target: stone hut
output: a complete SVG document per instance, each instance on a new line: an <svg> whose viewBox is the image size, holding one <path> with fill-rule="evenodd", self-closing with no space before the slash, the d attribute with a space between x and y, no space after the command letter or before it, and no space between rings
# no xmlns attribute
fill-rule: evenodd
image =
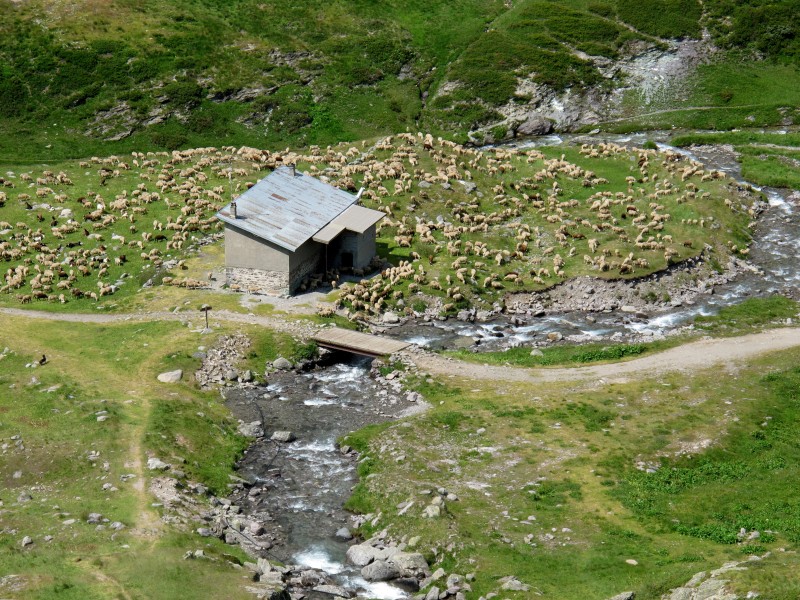
<svg viewBox="0 0 800 600"><path fill-rule="evenodd" d="M227 283L248 290L270 293L293 293L307 276L333 269L362 269L368 266L376 254L376 225L385 215L381 212L358 205L359 196L348 193L307 174L301 173L291 165L278 168L222 209L216 216L225 223L225 258Z"/></svg>

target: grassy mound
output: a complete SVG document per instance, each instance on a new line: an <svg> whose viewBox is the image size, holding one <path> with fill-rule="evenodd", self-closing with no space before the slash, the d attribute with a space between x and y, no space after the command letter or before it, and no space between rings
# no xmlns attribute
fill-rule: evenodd
<svg viewBox="0 0 800 600"><path fill-rule="evenodd" d="M391 307L419 310L431 305L446 313L471 305L491 305L509 293L540 290L571 277L588 274L604 277L634 277L648 274L700 253L705 248L725 255L730 248L747 253L750 202L737 196L735 186L719 173L703 171L674 154L645 150L635 152L613 145L570 147L524 151L497 149L478 151L427 138L402 135L374 146L378 173L393 171L393 176L370 182L376 190L368 189L364 196L369 205L390 212L380 229L379 251L398 265L365 284L343 286L342 301L355 310L376 313Z"/></svg>
<svg viewBox="0 0 800 600"><path fill-rule="evenodd" d="M403 135L357 146L342 145L325 150L313 146L305 153L274 153L246 148L203 148L191 151L99 158L73 163L16 168L4 174L0 202L0 258L6 265L0 300L13 303L45 302L52 310L76 310L131 296L146 282L199 290L208 287L207 277L187 276L185 258L221 226L212 216L226 201L282 163L293 163L351 192L365 186L363 202L390 215L381 225L378 251L397 266L367 286L346 287L342 300L355 309L375 312L419 301L449 311L471 304L493 303L509 291L539 290L575 275L592 274L607 277L641 276L700 253L706 247L724 254L729 246L746 253L750 205L720 173L708 172L676 155L647 150L634 152L612 145L525 151L492 149L480 152L426 136Z"/></svg>

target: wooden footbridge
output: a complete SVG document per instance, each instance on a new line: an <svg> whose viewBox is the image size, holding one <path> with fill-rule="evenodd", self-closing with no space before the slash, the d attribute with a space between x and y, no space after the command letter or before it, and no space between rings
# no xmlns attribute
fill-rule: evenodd
<svg viewBox="0 0 800 600"><path fill-rule="evenodd" d="M354 331L333 327L322 330L312 338L319 346L333 350L339 350L376 358L389 355L404 349L411 344L409 343L376 335L361 333Z"/></svg>

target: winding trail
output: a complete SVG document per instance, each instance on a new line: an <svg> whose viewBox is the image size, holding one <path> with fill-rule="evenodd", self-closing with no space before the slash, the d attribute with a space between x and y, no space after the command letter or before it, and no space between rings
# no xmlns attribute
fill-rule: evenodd
<svg viewBox="0 0 800 600"><path fill-rule="evenodd" d="M663 373L677 371L697 371L716 366L745 362L763 354L800 346L800 327L769 330L737 337L723 338L705 338L651 355L623 362L580 367L536 368L525 368L469 363L434 354L409 352L409 357L421 369L433 374L471 379L526 383L535 383L600 379L624 379L634 376L655 376Z"/></svg>
<svg viewBox="0 0 800 600"><path fill-rule="evenodd" d="M471 379L526 383L534 383L599 379L620 379L638 375L651 376L672 371L696 371L719 365L728 365L749 360L763 354L800 346L800 326L770 330L730 338L705 338L654 354L624 362L579 367L527 368L479 364L461 361L420 350L403 351L419 368L432 374ZM197 314L164 312L119 314L55 313L13 308L0 308L0 314L27 318L86 323L100 323L196 320L199 324L201 319ZM302 336L312 335L319 328L315 324L298 321L288 321L280 316L267 316L220 311L214 311L213 320L259 325Z"/></svg>

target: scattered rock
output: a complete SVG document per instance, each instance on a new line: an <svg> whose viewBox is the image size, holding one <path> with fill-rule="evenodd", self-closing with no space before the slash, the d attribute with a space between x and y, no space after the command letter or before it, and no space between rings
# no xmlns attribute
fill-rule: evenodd
<svg viewBox="0 0 800 600"><path fill-rule="evenodd" d="M334 537L341 540L348 541L353 539L353 535L347 527L342 527L335 532Z"/></svg>
<svg viewBox="0 0 800 600"><path fill-rule="evenodd" d="M362 568L361 573L362 577L368 581L388 581L399 577L401 574L400 570L393 564L383 560L376 560Z"/></svg>
<svg viewBox="0 0 800 600"><path fill-rule="evenodd" d="M177 383L182 379L183 371L179 369L172 371L164 372L158 375L157 379L161 382L168 383Z"/></svg>
<svg viewBox="0 0 800 600"><path fill-rule="evenodd" d="M312 588L312 591L317 593L326 594L335 598L349 598L353 595L347 590L339 586L327 584L323 584Z"/></svg>
<svg viewBox="0 0 800 600"><path fill-rule="evenodd" d="M288 431L275 431L272 435L270 439L273 441L284 443L288 443L292 442L296 440L296 436L292 432Z"/></svg>
<svg viewBox="0 0 800 600"><path fill-rule="evenodd" d="M350 547L346 553L346 557L349 562L357 566L365 566L371 563L376 557L379 551L375 548L367 544L358 544Z"/></svg>
<svg viewBox="0 0 800 600"><path fill-rule="evenodd" d="M253 421L249 423L240 423L238 427L238 432L245 437L254 438L264 437L264 431L262 425L260 421Z"/></svg>
<svg viewBox="0 0 800 600"><path fill-rule="evenodd" d="M386 312L381 319L384 324L396 324L400 323L400 317L396 313L390 312Z"/></svg>
<svg viewBox="0 0 800 600"><path fill-rule="evenodd" d="M530 587L526 584L523 583L513 576L508 576L498 580L501 584L501 589L508 591L529 591Z"/></svg>
<svg viewBox="0 0 800 600"><path fill-rule="evenodd" d="M26 547L33 544L33 539L29 536L24 536L20 543L21 547Z"/></svg>
<svg viewBox="0 0 800 600"><path fill-rule="evenodd" d="M423 555L419 553L413 553L399 552L389 558L389 562L394 565L400 570L402 575L406 576L427 575L429 572L429 567L427 562Z"/></svg>
<svg viewBox="0 0 800 600"><path fill-rule="evenodd" d="M153 457L148 459L147 466L148 470L157 470L161 471L166 470L171 466L157 458Z"/></svg>
<svg viewBox="0 0 800 600"><path fill-rule="evenodd" d="M428 591L428 592L425 596L424 600L439 600L440 591L438 587L434 586Z"/></svg>

